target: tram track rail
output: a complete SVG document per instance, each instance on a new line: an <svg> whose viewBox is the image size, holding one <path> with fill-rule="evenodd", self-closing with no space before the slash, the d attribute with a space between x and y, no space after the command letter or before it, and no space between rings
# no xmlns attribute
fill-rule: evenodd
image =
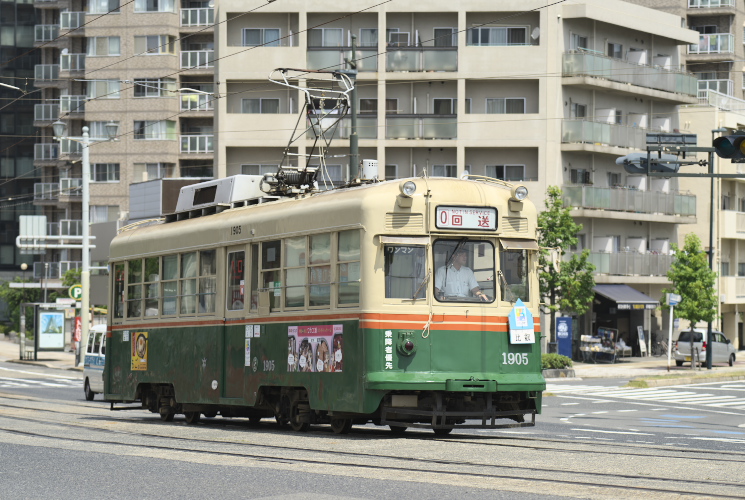
<svg viewBox="0 0 745 500"><path fill-rule="evenodd" d="M14 414L23 411L39 411L81 417L80 412L33 408L19 404L0 403L0 432L33 439L82 444L114 450L116 446L131 450L178 454L195 454L217 458L253 460L259 462L271 462L300 466L326 466L331 464L344 470L356 469L386 473L391 472L427 473L445 477L481 478L495 480L517 480L524 484L539 483L559 485L570 485L576 488L599 487L622 490L626 493L661 493L684 496L688 495L705 496L713 498L742 498L745 483L722 480L696 479L696 489L679 477L642 477L632 474L585 471L568 468L524 466L508 464L366 453L360 452L314 449L315 458L306 447L240 442L198 437L175 436L158 433L96 427L84 422L65 422ZM406 437L406 441L446 442L462 446L501 446L539 452L558 451L565 453L596 453L607 455L610 450L595 450L586 444L556 440L543 440L546 445L532 445L514 437L497 437L502 442L496 443L464 439L420 437L413 434ZM712 460L706 450L673 450L666 448L641 448L634 446L634 451L622 450L611 451L618 459L641 457L649 459L664 458L668 460ZM10 418L14 424L47 425L98 433L107 433L108 437L94 436L83 438L48 431L23 430L3 423L3 418ZM104 420L142 425L143 419L109 419ZM154 419L147 419L155 426L173 427L174 423L164 423ZM215 420L216 425L242 425L237 421ZM188 427L209 431L215 424ZM571 443L574 449L550 448L550 444L565 446ZM386 431L361 428L362 432L381 434ZM267 425L250 428L266 434ZM726 463L745 463L743 456ZM213 450L209 446L227 446L231 449ZM740 489L740 493L716 492L722 490ZM335 442L341 438L336 435L332 435ZM146 444L135 440L150 440ZM113 434L123 439L112 439ZM77 405L94 408L95 405ZM313 431L310 436L321 434Z"/></svg>

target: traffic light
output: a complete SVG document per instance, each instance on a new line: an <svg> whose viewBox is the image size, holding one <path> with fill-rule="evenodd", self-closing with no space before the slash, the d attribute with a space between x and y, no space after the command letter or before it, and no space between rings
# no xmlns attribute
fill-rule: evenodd
<svg viewBox="0 0 745 500"><path fill-rule="evenodd" d="M672 163L678 160L678 157L674 155L652 153L650 157L651 161L647 171L647 163L648 157L647 153L631 153L631 154L621 157L616 160L616 164L623 166L626 171L631 174L645 174L649 172L676 173L679 168L679 163Z"/></svg>
<svg viewBox="0 0 745 500"><path fill-rule="evenodd" d="M712 144L713 148L715 148L715 152L719 157L733 160L734 161L740 160L745 161L745 134L741 134L737 135L733 135L721 136L715 139Z"/></svg>

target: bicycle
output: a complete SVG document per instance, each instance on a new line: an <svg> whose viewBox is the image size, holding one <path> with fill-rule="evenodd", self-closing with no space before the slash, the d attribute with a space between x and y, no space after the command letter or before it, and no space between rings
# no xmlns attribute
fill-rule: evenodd
<svg viewBox="0 0 745 500"><path fill-rule="evenodd" d="M652 356L658 357L660 356L667 355L668 349L668 344L664 341L657 341L652 347Z"/></svg>

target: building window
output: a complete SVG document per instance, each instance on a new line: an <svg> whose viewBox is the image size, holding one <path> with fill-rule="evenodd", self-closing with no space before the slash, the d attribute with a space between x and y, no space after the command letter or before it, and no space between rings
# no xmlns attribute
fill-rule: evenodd
<svg viewBox="0 0 745 500"><path fill-rule="evenodd" d="M359 99L359 107L358 114L377 114L377 106L378 98L365 98L363 99ZM397 114L398 110L398 100L394 98L389 98L391 99L386 99L386 107L385 114Z"/></svg>
<svg viewBox="0 0 745 500"><path fill-rule="evenodd" d="M396 165L385 165L385 180L394 180L398 178L398 166Z"/></svg>
<svg viewBox="0 0 745 500"><path fill-rule="evenodd" d="M87 53L88 56L120 56L120 37L116 36L112 36L110 37L87 37L87 44L88 48Z"/></svg>
<svg viewBox="0 0 745 500"><path fill-rule="evenodd" d="M571 108L571 118L585 118L586 116L587 106L583 104L572 103Z"/></svg>
<svg viewBox="0 0 745 500"><path fill-rule="evenodd" d="M97 163L91 165L91 181L96 182L118 182L120 179L120 165L117 163Z"/></svg>
<svg viewBox="0 0 745 500"><path fill-rule="evenodd" d="M620 173L614 173L610 172L607 174L608 178L608 186L611 187L621 187L622 185L622 177Z"/></svg>
<svg viewBox="0 0 745 500"><path fill-rule="evenodd" d="M527 27L480 27L469 29L469 36L468 34L469 45L478 46L498 46L523 45L527 45Z"/></svg>
<svg viewBox="0 0 745 500"><path fill-rule="evenodd" d="M308 47L339 47L343 46L343 28L313 28L308 31Z"/></svg>
<svg viewBox="0 0 745 500"><path fill-rule="evenodd" d="M173 96L177 89L176 79L162 78L149 79L134 79L134 97L164 97Z"/></svg>
<svg viewBox="0 0 745 500"><path fill-rule="evenodd" d="M725 277L730 275L729 272L729 262L721 262L721 276L725 276Z"/></svg>
<svg viewBox="0 0 745 500"><path fill-rule="evenodd" d="M395 31L391 30L388 31L388 38L389 46L398 47L405 47L410 45L410 36L409 32L399 32L397 28Z"/></svg>
<svg viewBox="0 0 745 500"><path fill-rule="evenodd" d="M269 28L264 28L260 29L256 28L243 28L243 46L259 46L276 47L280 46L280 40L281 34L279 29Z"/></svg>
<svg viewBox="0 0 745 500"><path fill-rule="evenodd" d="M90 0L89 5L89 13L94 14L118 13L120 5L120 0Z"/></svg>
<svg viewBox="0 0 745 500"><path fill-rule="evenodd" d="M134 121L134 140L176 140L176 121L164 120L162 121Z"/></svg>
<svg viewBox="0 0 745 500"><path fill-rule="evenodd" d="M738 276L742 276L741 277L745 276L745 263L738 263Z"/></svg>
<svg viewBox="0 0 745 500"><path fill-rule="evenodd" d="M435 177L453 177L453 178L457 176L457 165L433 165L432 170L432 176Z"/></svg>
<svg viewBox="0 0 745 500"><path fill-rule="evenodd" d="M715 25L704 25L700 26L696 26L689 28L696 31L700 33L701 34L714 34L718 33L718 27Z"/></svg>
<svg viewBox="0 0 745 500"><path fill-rule="evenodd" d="M277 173L278 169L278 165L274 164L241 164L241 175L257 175L272 174Z"/></svg>
<svg viewBox="0 0 745 500"><path fill-rule="evenodd" d="M135 0L135 5L134 12L174 12L174 0Z"/></svg>
<svg viewBox="0 0 745 500"><path fill-rule="evenodd" d="M587 49L588 47L588 38L585 36L583 36L573 33L572 32L570 42L570 50L574 50Z"/></svg>
<svg viewBox="0 0 745 500"><path fill-rule="evenodd" d="M457 28L448 27L450 28L434 28L434 47L453 47L457 46Z"/></svg>
<svg viewBox="0 0 745 500"><path fill-rule="evenodd" d="M575 252L580 252L586 248L586 235L584 234L577 234L576 236L577 240L577 244L570 245L570 251Z"/></svg>
<svg viewBox="0 0 745 500"><path fill-rule="evenodd" d="M724 210L730 210L731 208L731 199L729 195L722 195L721 198L721 209Z"/></svg>
<svg viewBox="0 0 745 500"><path fill-rule="evenodd" d="M486 114L524 114L526 106L526 98L486 98Z"/></svg>
<svg viewBox="0 0 745 500"><path fill-rule="evenodd" d="M116 80L95 80L87 82L88 91L87 96L90 99L116 99L120 98L120 81Z"/></svg>
<svg viewBox="0 0 745 500"><path fill-rule="evenodd" d="M279 99L275 98L244 98L242 101L242 113L255 114L279 114Z"/></svg>
<svg viewBox="0 0 745 500"><path fill-rule="evenodd" d="M89 134L90 138L110 140L106 129L106 125L110 122L106 121L97 121L88 123L89 129ZM120 122L114 122L117 124Z"/></svg>
<svg viewBox="0 0 745 500"><path fill-rule="evenodd" d="M378 43L378 30L375 28L360 28L360 40L359 47L377 47Z"/></svg>
<svg viewBox="0 0 745 500"><path fill-rule="evenodd" d="M591 181L590 171L583 169L570 169L570 183L575 184L592 184Z"/></svg>
<svg viewBox="0 0 745 500"><path fill-rule="evenodd" d="M433 98L433 114L440 115L452 115L456 114L457 103L457 99L447 98Z"/></svg>
<svg viewBox="0 0 745 500"><path fill-rule="evenodd" d="M507 181L525 181L525 165L517 164L512 165L487 165L485 169L487 177L490 177Z"/></svg>
<svg viewBox="0 0 745 500"><path fill-rule="evenodd" d="M623 44L611 43L609 42L607 45L607 56L617 59L623 59Z"/></svg>
<svg viewBox="0 0 745 500"><path fill-rule="evenodd" d="M116 221L119 216L119 207L115 205L113 206L90 206L89 214L90 224L108 222Z"/></svg>
<svg viewBox="0 0 745 500"><path fill-rule="evenodd" d="M175 54L175 37L168 35L149 35L147 36L135 36L135 53L138 55L150 55L171 54Z"/></svg>

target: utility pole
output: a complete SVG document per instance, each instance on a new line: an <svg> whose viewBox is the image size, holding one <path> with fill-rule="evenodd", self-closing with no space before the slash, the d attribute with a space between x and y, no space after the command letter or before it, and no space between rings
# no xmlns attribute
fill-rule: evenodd
<svg viewBox="0 0 745 500"><path fill-rule="evenodd" d="M350 93L351 100L350 109L351 116L350 149L350 175L352 179L356 179L360 177L359 166L359 152L357 126L357 98L356 81L357 71L356 48L356 35L351 35L352 42L351 53L351 59L347 61L350 68L347 74L353 82L353 87Z"/></svg>

